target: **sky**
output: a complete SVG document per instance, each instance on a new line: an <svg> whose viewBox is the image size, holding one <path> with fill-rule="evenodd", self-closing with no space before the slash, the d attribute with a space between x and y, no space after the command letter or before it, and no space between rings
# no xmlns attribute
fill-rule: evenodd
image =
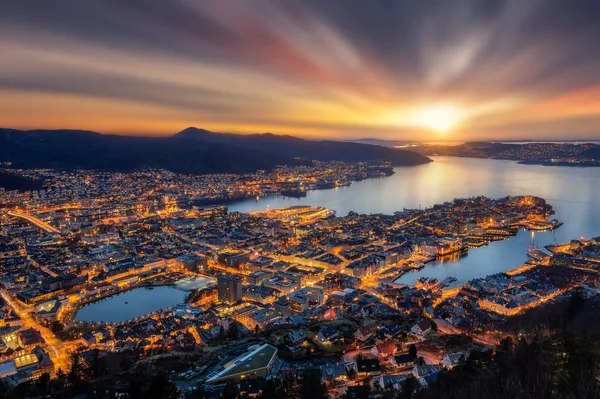
<svg viewBox="0 0 600 399"><path fill-rule="evenodd" d="M600 0L85 0L21 0L3 2L0 9L0 126L13 128L84 129L114 134L171 135L191 125L220 132L291 134L308 138L460 141L486 139L600 139Z"/></svg>

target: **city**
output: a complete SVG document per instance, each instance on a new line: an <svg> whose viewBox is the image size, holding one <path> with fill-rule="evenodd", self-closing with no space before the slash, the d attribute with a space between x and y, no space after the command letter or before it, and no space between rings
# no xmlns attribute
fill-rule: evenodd
<svg viewBox="0 0 600 399"><path fill-rule="evenodd" d="M0 10L0 399L600 399L600 0L145 0L141 1L19 0L2 2Z"/></svg>
<svg viewBox="0 0 600 399"><path fill-rule="evenodd" d="M402 388L410 377L425 389L443 369L451 369L474 350L496 345L510 333L497 330L505 319L579 292L592 297L600 293L600 238L582 239L544 248L530 247L527 263L515 269L462 283L454 279L419 278L413 286L399 282L401 275L426 268L429 261L452 258L516 235L521 228L533 232L558 229L564 222L552 219L553 209L544 199L532 196L510 196L498 199L479 197L457 199L425 209L402 209L391 215L378 214L337 216L332 209L299 205L246 213L229 212L226 205L194 205L199 197L223 202L239 196L264 196L271 188L292 186L319 189L324 182L351 181L359 177L377 177L383 167L318 163L312 168L282 169L268 175L191 177L154 169L135 173L55 172L47 170L17 171L25 178L44 179L44 189L32 191L1 191L1 235L3 330L2 382L11 388L45 374L54 379L78 367L79 379L115 354L141 364L158 357L173 370L168 377L184 392L200 389L219 395L233 386L241 393L258 394L268 381L311 378L307 375L317 371L330 396L347 395L369 383L373 392ZM151 295L158 301L152 309L142 304ZM179 290L181 294L174 300L162 293ZM444 343L443 337L462 336L457 342Z"/></svg>

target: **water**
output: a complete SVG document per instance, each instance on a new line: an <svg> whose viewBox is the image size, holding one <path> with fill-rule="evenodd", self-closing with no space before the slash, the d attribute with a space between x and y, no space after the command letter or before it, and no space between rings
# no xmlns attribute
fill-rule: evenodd
<svg viewBox="0 0 600 399"><path fill-rule="evenodd" d="M568 241L582 237L588 238L600 236L600 168L523 165L510 161L447 157L432 157L434 162L421 166L395 168L395 174L389 177L355 182L351 186L327 190L310 191L305 198L264 197L258 200L247 200L229 205L229 211L251 211L295 205L323 206L337 211L338 216L344 216L350 211L369 214L376 213L390 214L404 208L427 207L457 198L483 195L496 198L512 195L522 195L529 194L545 198L554 208L557 218L565 224L554 232L536 233L535 240L540 246ZM432 262L420 271L405 274L398 282L412 284L421 276L434 277L440 279L450 276L455 277L462 283L471 279L513 269L523 264L527 259L526 251L531 241L531 233L522 232L506 241L494 242L487 246L470 250L467 256L452 261Z"/></svg>
<svg viewBox="0 0 600 399"><path fill-rule="evenodd" d="M216 284L216 279L212 277L202 277L194 276L192 277L188 277L180 280L175 283L176 288L185 291L192 291L198 289L203 288L210 284Z"/></svg>
<svg viewBox="0 0 600 399"><path fill-rule="evenodd" d="M184 302L188 290L205 286L214 281L212 278L206 278L196 277L192 279L185 279L177 282L175 286L162 286L150 288L136 288L87 305L80 309L76 314L75 321L88 322L99 322L120 323L140 317L159 310L173 307Z"/></svg>

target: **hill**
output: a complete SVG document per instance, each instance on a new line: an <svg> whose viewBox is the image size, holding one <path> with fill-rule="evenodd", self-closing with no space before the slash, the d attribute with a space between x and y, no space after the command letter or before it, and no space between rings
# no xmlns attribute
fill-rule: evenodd
<svg viewBox="0 0 600 399"><path fill-rule="evenodd" d="M223 133L216 133L201 129L190 127L172 136L178 140L193 141L200 141L211 143L227 144L271 153L282 154L301 159L326 161L333 160L353 162L362 161L379 161L383 160L391 162L393 166L405 166L423 164L432 161L424 156L410 151L387 148L380 146L348 142L329 141L325 140L313 141L286 135L275 135L270 133L246 135Z"/></svg>
<svg viewBox="0 0 600 399"><path fill-rule="evenodd" d="M245 136L214 133L198 129L189 129L170 137L140 137L105 135L94 132L78 130L28 130L0 129L0 162L11 161L15 168L94 169L110 171L129 171L147 168L162 168L178 173L202 174L215 173L246 173L262 169L270 170L279 165L298 165L309 164L311 160L333 160L354 161L389 160L395 165L414 165L429 162L429 158L414 153L358 144L321 141L309 141L289 136L278 136L270 134Z"/></svg>
<svg viewBox="0 0 600 399"><path fill-rule="evenodd" d="M268 154L234 146L200 142L183 143L171 138L153 138L104 135L94 132L71 130L42 130L22 131L7 129L0 129L0 161L11 161L16 168L92 169L111 171L129 171L147 168L162 168L178 173L204 174L209 173L243 173L261 169L271 169L281 164L294 165L303 163L282 154Z"/></svg>
<svg viewBox="0 0 600 399"><path fill-rule="evenodd" d="M594 148L592 148L584 152L584 156L590 159L596 160L600 160L600 146Z"/></svg>

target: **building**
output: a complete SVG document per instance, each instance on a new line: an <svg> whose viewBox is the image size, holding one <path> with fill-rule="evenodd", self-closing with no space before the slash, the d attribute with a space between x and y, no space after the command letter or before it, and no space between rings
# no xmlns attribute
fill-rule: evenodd
<svg viewBox="0 0 600 399"><path fill-rule="evenodd" d="M401 354L393 357L392 360L392 364L397 367L400 368L408 368L413 366L414 364L414 360L412 356L406 353L405 354Z"/></svg>
<svg viewBox="0 0 600 399"><path fill-rule="evenodd" d="M218 299L223 302L230 304L236 303L242 299L242 281L240 277L231 275L220 275L217 280L218 292Z"/></svg>
<svg viewBox="0 0 600 399"><path fill-rule="evenodd" d="M262 377L268 375L277 358L277 348L267 344L252 348L246 353L226 364L224 369L212 374L208 376L207 383L213 384L224 383L231 381L237 382L243 379Z"/></svg>
<svg viewBox="0 0 600 399"><path fill-rule="evenodd" d="M456 353L454 353L446 355L442 360L440 363L440 365L447 369L451 369L455 367L455 366L459 364L467 358L467 354L460 352Z"/></svg>
<svg viewBox="0 0 600 399"><path fill-rule="evenodd" d="M431 324L428 320L422 320L422 321L414 325L411 329L411 334L418 337L423 337L432 331Z"/></svg>
<svg viewBox="0 0 600 399"><path fill-rule="evenodd" d="M356 331L354 335L355 339L359 341L364 342L368 340L374 336L376 332L376 327L372 324L364 326L363 326Z"/></svg>
<svg viewBox="0 0 600 399"><path fill-rule="evenodd" d="M247 253L239 251L223 251L218 255L218 259L219 263L228 267L239 268L243 264L250 260L250 253Z"/></svg>
<svg viewBox="0 0 600 399"><path fill-rule="evenodd" d="M307 340L306 332L302 329L298 330L294 330L287 335L284 341L289 350L293 352L298 351Z"/></svg>
<svg viewBox="0 0 600 399"><path fill-rule="evenodd" d="M331 325L321 329L315 337L315 341L319 344L323 346L329 345L338 339L339 335L337 329Z"/></svg>

